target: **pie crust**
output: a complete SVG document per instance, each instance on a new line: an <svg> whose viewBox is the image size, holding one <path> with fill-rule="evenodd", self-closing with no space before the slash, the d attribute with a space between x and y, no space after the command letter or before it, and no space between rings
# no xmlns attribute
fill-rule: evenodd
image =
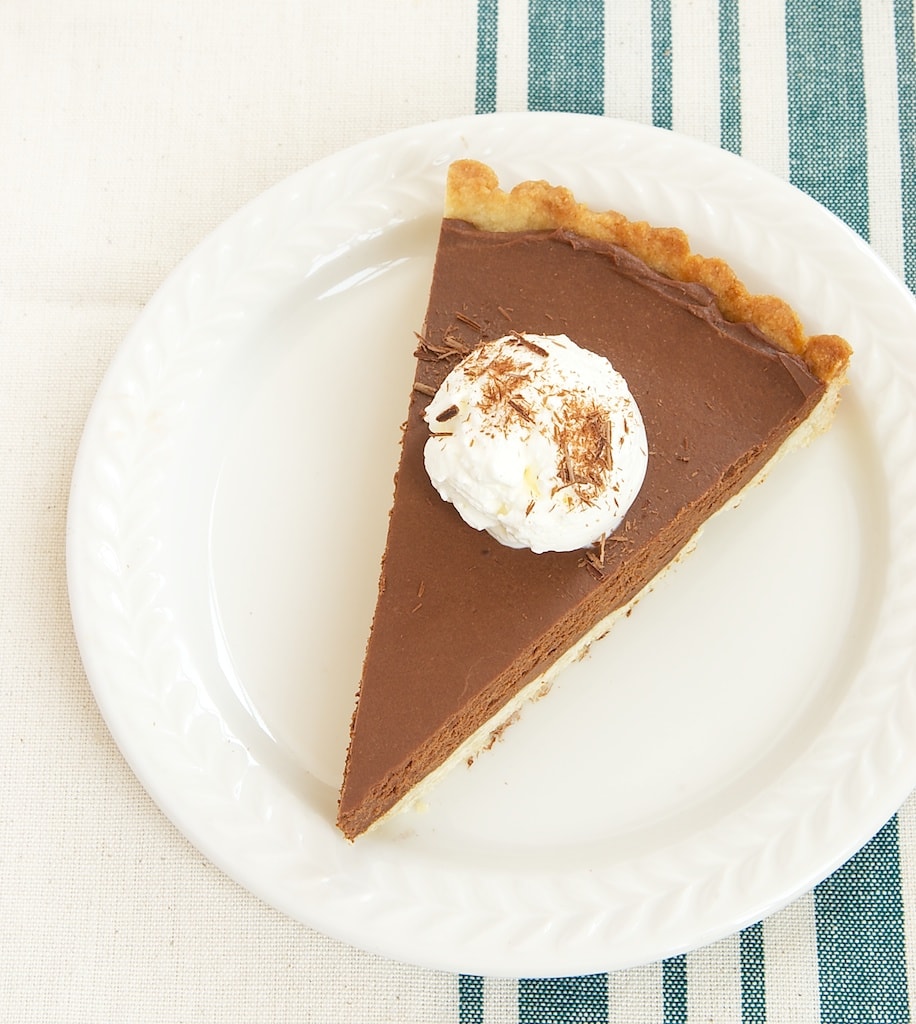
<svg viewBox="0 0 916 1024"><path fill-rule="evenodd" d="M359 705L368 677L364 674L351 727L351 738L338 812L338 825L350 840L407 806L418 805L437 778L461 761L471 763L479 752L491 746L527 701L543 696L560 670L583 656L590 644L607 633L618 617L626 614L645 592L655 586L668 569L690 552L709 518L725 508L737 506L745 492L764 477L779 458L791 449L801 447L830 424L851 355L850 345L838 335L807 335L796 312L785 301L772 296L751 294L725 262L693 253L684 232L676 228L658 228L630 220L615 211L596 212L577 202L568 190L542 181L527 181L506 192L499 188L496 172L478 161L462 160L449 167L444 212L446 220L463 222L483 232L566 232L598 243L619 246L665 277L709 289L726 320L755 326L773 346L802 360L822 393L807 414L778 445L771 446L754 474L709 513L661 569L652 572L637 593L563 642L560 655L549 653L542 671L518 675L520 682L501 686L498 702L484 688L468 701L479 723L464 729L460 710L454 713L429 742L371 786L365 796L346 791L353 770ZM387 548L380 578L380 606L395 567L390 562ZM411 406L414 418L423 365L420 361ZM367 650L367 665L379 617L378 608ZM578 563L588 568L589 553ZM412 651L407 647L402 656L409 660Z"/></svg>
<svg viewBox="0 0 916 1024"><path fill-rule="evenodd" d="M752 295L725 261L692 253L687 235L680 229L653 227L643 221L632 221L612 210L597 212L577 202L570 190L541 181L525 181L506 192L499 188L497 175L488 165L472 160L460 160L450 166L446 185L445 217L466 221L481 229L500 232L565 229L583 237L621 245L656 271L676 280L704 285L715 295L718 306L729 320L754 324L778 347L801 356L813 373L825 383L843 379L852 351L848 343L836 334L807 336L797 314L786 301L771 295Z"/></svg>

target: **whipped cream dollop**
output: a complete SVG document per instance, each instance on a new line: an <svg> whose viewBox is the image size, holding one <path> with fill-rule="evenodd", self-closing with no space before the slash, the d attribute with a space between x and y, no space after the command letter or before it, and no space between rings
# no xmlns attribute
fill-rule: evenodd
<svg viewBox="0 0 916 1024"><path fill-rule="evenodd" d="M648 445L641 413L623 377L603 357L580 347L564 335L511 334L475 347L447 376L423 414L431 432L423 453L428 476L443 499L452 503L466 523L489 534L506 546L539 552L583 549L611 534L620 525L642 486L648 462Z"/></svg>

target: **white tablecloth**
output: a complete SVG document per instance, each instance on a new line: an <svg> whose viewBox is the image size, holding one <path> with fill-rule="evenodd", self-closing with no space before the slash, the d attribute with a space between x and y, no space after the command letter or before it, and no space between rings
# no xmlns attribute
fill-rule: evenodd
<svg viewBox="0 0 916 1024"><path fill-rule="evenodd" d="M588 110L597 87L539 76L529 66L529 9L521 2L340 1L141 0L8 0L0 6L0 688L0 1010L8 1021L326 1021L662 1020L767 1020L737 978L738 937L682 960L684 999L678 1003L659 963L597 981L608 999L600 1012L580 993L545 1002L512 979L479 981L392 962L350 948L282 916L223 875L172 826L134 778L102 722L77 653L68 603L64 543L68 491L77 445L96 387L130 325L175 263L229 215L267 187L327 154L394 129L486 109L523 110L557 89L558 105ZM787 97L797 85L787 65L786 18L805 6L857 44L864 72L837 62L838 97L852 79L866 84L867 133L861 137L871 244L901 277L913 259L912 113L897 104L912 86L912 4L889 2L820 4L627 0L603 6L603 37L581 42L586 66L595 45L604 49L601 113L657 124L718 144L739 145L746 157L817 192L819 177L793 162ZM833 1019L819 983L813 896L790 906L763 930L767 957L784 956L768 975L769 1020ZM854 1020L906 1021L915 955L900 948L889 974L877 960L848 967L856 979L871 978ZM908 935L916 893L916 806L911 799L894 823L901 853L894 914ZM848 152L841 195L832 158L818 163L825 195L856 218L858 155ZM719 89L723 33L741 30L731 61L745 64L740 98ZM568 13L560 1L538 6L562 20ZM857 108L843 92L837 118Z"/></svg>

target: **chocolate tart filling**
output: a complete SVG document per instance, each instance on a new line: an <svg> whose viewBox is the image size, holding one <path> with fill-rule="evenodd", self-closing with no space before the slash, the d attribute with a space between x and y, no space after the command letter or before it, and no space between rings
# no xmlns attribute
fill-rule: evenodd
<svg viewBox="0 0 916 1024"><path fill-rule="evenodd" d="M703 523L745 487L824 397L829 385L802 358L773 343L755 325L728 321L707 286L672 279L618 245L565 230L487 231L455 218L442 225L427 315L420 340L374 620L368 642L337 824L350 839L370 827L554 662L615 611L626 607L693 538ZM649 444L649 465L644 484L621 529L588 551L538 554L506 547L467 526L431 486L423 465L423 450L429 431L421 414L449 370L473 346L513 331L565 335L609 359L626 380L641 409Z"/></svg>

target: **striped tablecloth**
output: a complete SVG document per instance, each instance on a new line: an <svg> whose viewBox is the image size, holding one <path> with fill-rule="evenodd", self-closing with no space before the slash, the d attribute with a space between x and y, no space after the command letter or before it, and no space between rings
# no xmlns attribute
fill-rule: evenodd
<svg viewBox="0 0 916 1024"><path fill-rule="evenodd" d="M63 544L67 486L82 426L98 381L130 323L174 263L245 200L317 158L392 129L477 111L564 110L618 117L681 132L742 155L803 189L861 234L912 289L916 284L916 79L913 0L462 0L449 4L420 0L265 0L161 0L154 5L134 0L5 0L0 10L0 389L0 685L5 709L0 722L0 1009L9 1021L300 1021L465 1024L595 1022L908 1022L916 980L916 799L912 798L850 862L786 909L710 947L625 972L553 979L495 979L428 971L361 953L288 920L261 904L204 860L161 815L122 762L97 713L73 642L64 579Z"/></svg>

